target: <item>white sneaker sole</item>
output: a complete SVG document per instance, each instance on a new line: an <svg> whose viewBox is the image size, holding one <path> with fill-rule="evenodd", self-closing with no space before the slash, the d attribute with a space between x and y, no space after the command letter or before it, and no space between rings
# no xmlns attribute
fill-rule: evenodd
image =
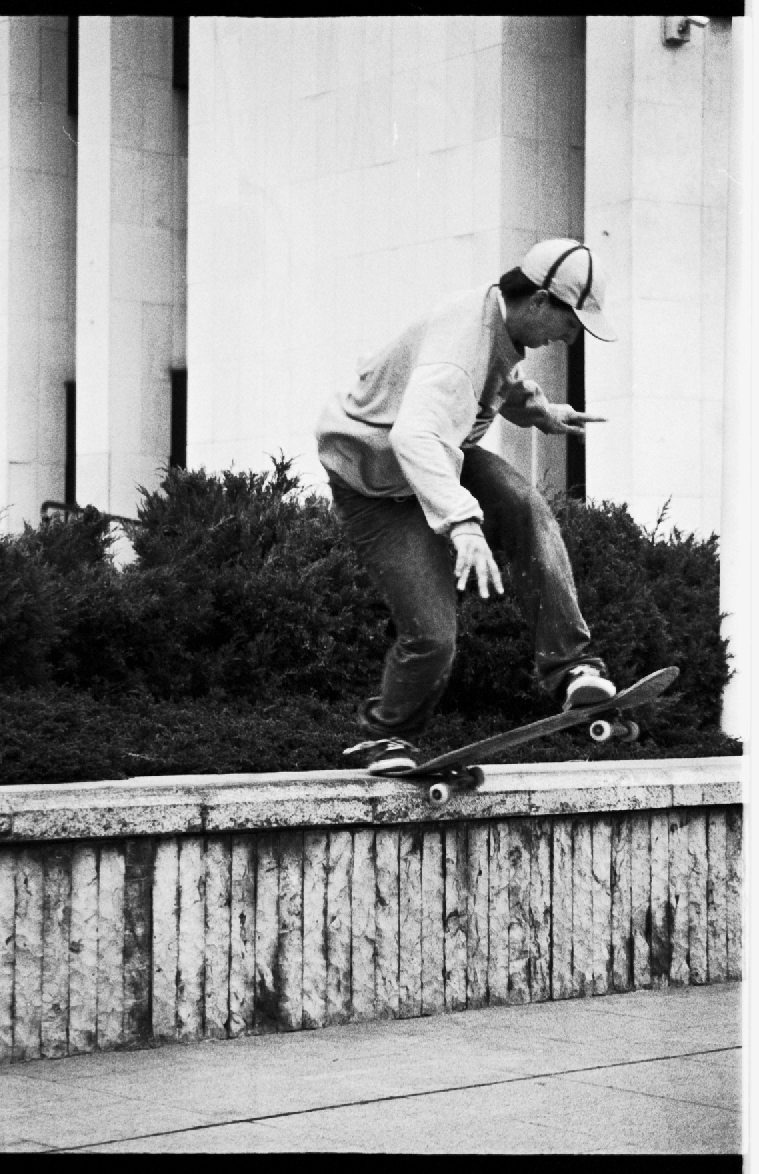
<svg viewBox="0 0 759 1174"><path fill-rule="evenodd" d="M598 680L592 678L577 685L575 689L571 689L563 707L564 712L577 708L600 704L607 700L611 701L616 695L616 688L609 682L603 684Z"/></svg>
<svg viewBox="0 0 759 1174"><path fill-rule="evenodd" d="M380 762L369 765L367 769L369 773L377 775L392 774L400 770L413 769L417 764L411 759L407 757L399 756L396 758L384 759Z"/></svg>

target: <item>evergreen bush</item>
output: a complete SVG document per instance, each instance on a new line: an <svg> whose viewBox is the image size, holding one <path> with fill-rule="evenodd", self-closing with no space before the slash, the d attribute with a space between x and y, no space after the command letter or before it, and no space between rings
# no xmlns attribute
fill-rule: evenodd
<svg viewBox="0 0 759 1174"><path fill-rule="evenodd" d="M155 773L313 769L340 765L340 751L355 732L355 707L377 684L392 631L385 608L356 561L325 498L303 493L288 461L280 456L269 473L168 470L159 492L143 491L137 524L131 530L137 560L119 571L111 561L108 520L91 507L71 522L51 521L0 542L0 704L3 724L0 769L3 780L84 779ZM598 649L619 687L670 663L681 669L677 685L645 719L646 740L633 747L589 747L585 737L564 736L518 750L513 761L651 755L740 752L739 745L718 733L720 695L729 675L727 648L720 634L718 540L641 529L624 506L557 501L554 506L573 561L581 605ZM505 597L484 603L473 589L461 602L459 651L448 692L424 742L427 749L445 749L551 713L555 704L536 689L532 668L532 636L505 575Z"/></svg>

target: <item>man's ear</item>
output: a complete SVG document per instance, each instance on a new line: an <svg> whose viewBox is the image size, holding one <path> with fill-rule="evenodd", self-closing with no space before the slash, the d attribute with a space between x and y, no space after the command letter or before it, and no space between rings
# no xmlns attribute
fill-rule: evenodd
<svg viewBox="0 0 759 1174"><path fill-rule="evenodd" d="M549 302L549 294L547 290L543 289L539 289L531 295L530 301L532 308L537 311L541 310Z"/></svg>

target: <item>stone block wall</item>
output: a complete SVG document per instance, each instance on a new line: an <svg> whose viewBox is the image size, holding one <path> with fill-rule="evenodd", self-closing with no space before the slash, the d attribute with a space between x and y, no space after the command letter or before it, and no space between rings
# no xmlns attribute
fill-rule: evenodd
<svg viewBox="0 0 759 1174"><path fill-rule="evenodd" d="M0 1041L0 1059L6 1062L134 1045L317 1027L366 1019L419 1016L498 1004L601 995L649 987L722 981L741 977L741 817L738 758L667 763L562 764L533 768L487 767L484 789L431 809L421 788L346 772L291 776L243 776L0 789Z"/></svg>

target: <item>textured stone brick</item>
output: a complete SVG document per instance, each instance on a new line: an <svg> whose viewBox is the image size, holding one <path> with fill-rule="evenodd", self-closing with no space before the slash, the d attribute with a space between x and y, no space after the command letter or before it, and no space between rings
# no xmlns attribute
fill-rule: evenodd
<svg viewBox="0 0 759 1174"><path fill-rule="evenodd" d="M133 839L125 843L124 910L124 1034L127 1041L147 1040L151 1033L151 934L153 879L153 865L156 845L153 840Z"/></svg>
<svg viewBox="0 0 759 1174"><path fill-rule="evenodd" d="M592 925L593 955L593 994L606 994L611 989L612 975L611 924L611 817L598 816L594 819L592 829Z"/></svg>
<svg viewBox="0 0 759 1174"><path fill-rule="evenodd" d="M258 840L257 857L255 938L255 1032L276 1031L277 1026L280 983L278 945L279 923L279 837L277 833L261 834Z"/></svg>
<svg viewBox="0 0 759 1174"><path fill-rule="evenodd" d="M742 978L742 896L743 856L743 819L741 810L734 809L727 811L726 830L727 885L727 933L728 979L735 980Z"/></svg>
<svg viewBox="0 0 759 1174"><path fill-rule="evenodd" d="M255 929L256 835L235 835L231 841L230 973L229 996L229 1036L235 1037L251 1031L254 1025L255 1007Z"/></svg>
<svg viewBox="0 0 759 1174"><path fill-rule="evenodd" d="M487 1001L488 939L488 921L489 845L488 824L479 821L468 825L467 871L466 875L467 893L466 915L467 919L467 1007L475 1008L485 1005Z"/></svg>
<svg viewBox="0 0 759 1174"><path fill-rule="evenodd" d="M199 836L180 841L179 862L179 925L177 981L177 1026L179 1038L184 1040L201 1039L203 1029L205 930L205 874L203 842Z"/></svg>
<svg viewBox="0 0 759 1174"><path fill-rule="evenodd" d="M551 880L552 821L548 818L532 820L532 828L530 860L529 907L530 931L529 984L531 1001L545 1001L551 998L551 933L552 929Z"/></svg>
<svg viewBox="0 0 759 1174"><path fill-rule="evenodd" d="M669 818L669 900L671 957L669 978L671 983L678 985L687 985L690 981L688 927L688 881L689 871L688 848L688 810L682 809L671 811Z"/></svg>
<svg viewBox="0 0 759 1174"><path fill-rule="evenodd" d="M553 887L552 892L553 924L552 992L554 998L567 998L572 992L572 945L573 931L572 908L572 825L570 819L556 818L553 827Z"/></svg>
<svg viewBox="0 0 759 1174"><path fill-rule="evenodd" d="M650 813L641 813L631 816L631 851L632 869L631 916L633 983L635 989L650 987L651 981L649 934L651 902Z"/></svg>
<svg viewBox="0 0 759 1174"><path fill-rule="evenodd" d="M353 838L348 830L334 830L329 832L329 846L327 876L327 980L326 984L327 1002L327 1023L345 1023L351 1018L351 877L353 862Z"/></svg>
<svg viewBox="0 0 759 1174"><path fill-rule="evenodd" d="M509 959L509 977L508 982L509 1002L520 1003L530 1002L530 889L533 822L527 819L509 820L509 876L508 885L509 907L509 932L508 937Z"/></svg>
<svg viewBox="0 0 759 1174"><path fill-rule="evenodd" d="M374 1018L376 951L377 947L375 881L375 832L371 830L358 830L354 833L351 911L351 944L352 962L351 995L353 1018L357 1020Z"/></svg>
<svg viewBox="0 0 759 1174"><path fill-rule="evenodd" d="M323 1026L327 1022L328 978L327 897L328 833L324 831L309 831L304 833L303 866L303 1026L307 1028Z"/></svg>
<svg viewBox="0 0 759 1174"><path fill-rule="evenodd" d="M708 937L707 941L708 961L708 977L710 982L724 981L727 974L727 889L726 866L726 821L724 808L708 812L707 827L708 855L707 903Z"/></svg>
<svg viewBox="0 0 759 1174"><path fill-rule="evenodd" d="M15 902L16 854L14 849L9 847L0 847L0 1062L10 1061L13 1042L13 986L15 959Z"/></svg>
<svg viewBox="0 0 759 1174"><path fill-rule="evenodd" d="M421 1013L426 1015L443 1011L445 1007L444 960L444 896L443 843L441 833L437 828L423 832L421 888L422 915L422 1001Z"/></svg>
<svg viewBox="0 0 759 1174"><path fill-rule="evenodd" d="M97 952L98 930L98 872L97 849L91 844L75 844L73 848L71 876L71 910L69 952L69 1004L68 1049L70 1054L90 1051L95 1047L97 1038Z"/></svg>
<svg viewBox="0 0 759 1174"><path fill-rule="evenodd" d="M445 895L444 928L445 1006L448 1011L460 1010L466 1008L466 969L467 965L466 914L466 827L461 825L445 828Z"/></svg>
<svg viewBox="0 0 759 1174"><path fill-rule="evenodd" d="M152 941L153 974L152 983L152 1031L157 1039L173 1040L177 1038L177 989L179 958L179 842L175 839L164 839L156 844L153 880L153 918Z"/></svg>
<svg viewBox="0 0 759 1174"><path fill-rule="evenodd" d="M375 1017L380 1018L393 1018L399 1015L398 961L399 873L399 831L383 828L377 830L375 839L376 924Z"/></svg>
<svg viewBox="0 0 759 1174"><path fill-rule="evenodd" d="M400 831L399 856L399 1013L401 1017L420 1016L422 1007L422 830L418 826Z"/></svg>
<svg viewBox="0 0 759 1174"><path fill-rule="evenodd" d="M572 887L572 939L573 943L571 985L571 993L576 996L584 996L592 991L593 979L593 943L592 922L593 900L592 869L592 843L591 824L588 818L575 819L573 830Z"/></svg>
<svg viewBox="0 0 759 1174"><path fill-rule="evenodd" d="M124 977L124 844L116 843L101 845L99 861L97 964L97 1040L99 1048L109 1048L123 1042ZM193 943L202 957L202 932L193 936Z"/></svg>
<svg viewBox="0 0 759 1174"><path fill-rule="evenodd" d="M494 821L490 826L489 893L489 949L488 984L490 1003L495 1005L508 1002L509 949L509 824L505 821Z"/></svg>
<svg viewBox="0 0 759 1174"><path fill-rule="evenodd" d="M688 828L688 921L690 982L697 984L706 983L708 972L707 949L708 928L707 907L707 883L708 871L706 813L702 808L690 812Z"/></svg>
<svg viewBox="0 0 759 1174"><path fill-rule="evenodd" d="M42 984L41 1055L51 1058L67 1055L67 1035L69 1016L69 942L71 907L71 848L67 845L47 848L44 858L43 947Z"/></svg>
<svg viewBox="0 0 759 1174"><path fill-rule="evenodd" d="M208 837L205 850L205 903L204 916L205 928L203 993L204 1001L204 1036L212 1038L226 1038L229 1009L230 914L231 910L231 850L230 837Z"/></svg>
<svg viewBox="0 0 759 1174"><path fill-rule="evenodd" d="M632 875L630 818L623 815L612 817L612 857L611 921L612 975L613 987L617 992L632 989Z"/></svg>
<svg viewBox="0 0 759 1174"><path fill-rule="evenodd" d="M279 889L279 974L280 978L278 1023L281 1030L298 1030L302 1025L302 976L303 954L302 893L302 832L288 830L280 834Z"/></svg>

